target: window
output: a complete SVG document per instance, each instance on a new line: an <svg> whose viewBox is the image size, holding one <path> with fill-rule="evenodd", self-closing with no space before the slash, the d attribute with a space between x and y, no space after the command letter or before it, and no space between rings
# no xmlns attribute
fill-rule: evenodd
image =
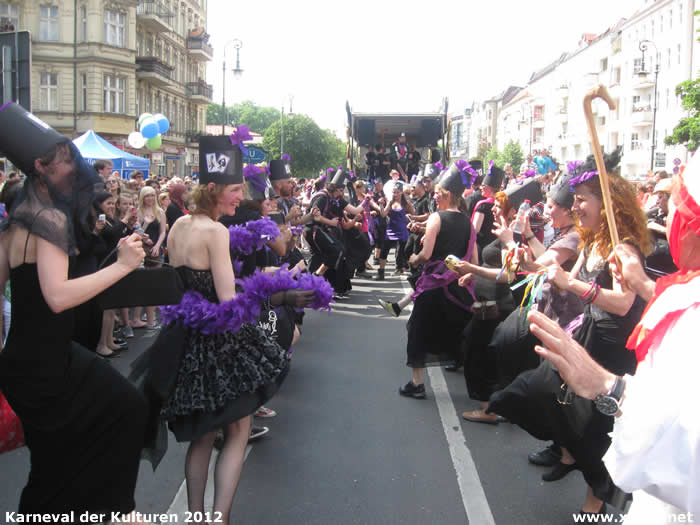
<svg viewBox="0 0 700 525"><path fill-rule="evenodd" d="M40 73L40 109L43 111L58 111L58 84L57 80L58 76L56 73Z"/></svg>
<svg viewBox="0 0 700 525"><path fill-rule="evenodd" d="M641 99L639 95L634 95L632 98L632 111L633 113L640 104Z"/></svg>
<svg viewBox="0 0 700 525"><path fill-rule="evenodd" d="M140 115L141 113L140 109L142 105L141 102L142 96L142 89L138 88L136 92L136 101L135 99L136 107L136 115Z"/></svg>
<svg viewBox="0 0 700 525"><path fill-rule="evenodd" d="M41 41L45 41L54 42L58 41L58 7L52 6L40 6L40 28L39 37Z"/></svg>
<svg viewBox="0 0 700 525"><path fill-rule="evenodd" d="M170 109L170 102L169 98L166 98L165 101L164 105L164 109L163 114L169 119L171 118Z"/></svg>
<svg viewBox="0 0 700 525"><path fill-rule="evenodd" d="M173 103L172 118L170 118L171 126L170 131L179 131L178 126L178 105L177 101L174 101Z"/></svg>
<svg viewBox="0 0 700 525"><path fill-rule="evenodd" d="M160 93L158 93L155 98L155 104L154 111L157 113L162 113L162 102Z"/></svg>
<svg viewBox="0 0 700 525"><path fill-rule="evenodd" d="M125 103L126 81L125 77L121 77L110 75L104 75L104 113L126 113Z"/></svg>
<svg viewBox="0 0 700 525"><path fill-rule="evenodd" d="M81 89L82 95L81 112L87 112L87 73L82 73L81 76Z"/></svg>
<svg viewBox="0 0 700 525"><path fill-rule="evenodd" d="M620 84L621 80L621 67L615 67L613 71L613 84Z"/></svg>
<svg viewBox="0 0 700 525"><path fill-rule="evenodd" d="M650 28L651 38L655 37L654 36L655 23L654 20L651 20Z"/></svg>
<svg viewBox="0 0 700 525"><path fill-rule="evenodd" d="M145 112L149 112L149 114L152 110L152 97L151 93L147 93L145 97Z"/></svg>
<svg viewBox="0 0 700 525"><path fill-rule="evenodd" d="M543 136L543 128L535 128L533 131L533 142L537 144L542 142Z"/></svg>
<svg viewBox="0 0 700 525"><path fill-rule="evenodd" d="M672 53L670 48L668 48L667 51L667 67L669 68L671 67Z"/></svg>
<svg viewBox="0 0 700 525"><path fill-rule="evenodd" d="M638 133L631 133L631 145L630 143L631 150L640 150L641 148L641 144L639 140L639 136Z"/></svg>
<svg viewBox="0 0 700 525"><path fill-rule="evenodd" d="M80 11L81 32L81 36L80 41L85 42L88 40L87 35L87 10L86 6L81 6Z"/></svg>
<svg viewBox="0 0 700 525"><path fill-rule="evenodd" d="M673 26L673 9L670 9L669 12L669 30L671 30Z"/></svg>
<svg viewBox="0 0 700 525"><path fill-rule="evenodd" d="M683 8L682 3L679 7L679 25L682 25L683 21Z"/></svg>
<svg viewBox="0 0 700 525"><path fill-rule="evenodd" d="M5 20L17 30L20 28L19 23L19 5L5 3L0 5L0 20L4 21Z"/></svg>
<svg viewBox="0 0 700 525"><path fill-rule="evenodd" d="M634 58L633 74L639 74L642 70L642 58Z"/></svg>
<svg viewBox="0 0 700 525"><path fill-rule="evenodd" d="M602 72L607 71L608 65L608 57L604 58L600 61L600 72Z"/></svg>
<svg viewBox="0 0 700 525"><path fill-rule="evenodd" d="M664 21L663 15L660 15L659 30L660 34L662 31L663 33Z"/></svg>
<svg viewBox="0 0 700 525"><path fill-rule="evenodd" d="M126 15L120 12L105 10L104 13L104 43L115 46L121 47L125 47L125 35Z"/></svg>
<svg viewBox="0 0 700 525"><path fill-rule="evenodd" d="M540 105L534 107L534 114L533 116L534 120L543 120L544 118L544 106Z"/></svg>
<svg viewBox="0 0 700 525"><path fill-rule="evenodd" d="M682 56L681 50L681 46L679 43L677 46L677 54L678 58L677 62L679 66L681 63L681 54Z"/></svg>

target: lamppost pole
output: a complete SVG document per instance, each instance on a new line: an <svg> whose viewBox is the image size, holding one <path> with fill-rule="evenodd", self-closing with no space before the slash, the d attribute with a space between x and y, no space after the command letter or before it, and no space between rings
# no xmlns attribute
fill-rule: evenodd
<svg viewBox="0 0 700 525"><path fill-rule="evenodd" d="M223 58L223 73L222 80L223 78L222 105L222 135L225 135L226 115L225 90L226 66L226 49L231 43L236 50L236 66L233 71L236 78L242 74L242 69L240 69L240 56L239 54L242 43L239 39L235 39L228 42L224 45Z"/></svg>
<svg viewBox="0 0 700 525"><path fill-rule="evenodd" d="M659 63L658 50L654 42L647 40L642 40L639 44L639 48L642 52L642 61L640 75L646 75L647 73L645 69L645 53L649 45L653 46L655 51L656 57L654 71L654 100L652 125L651 142L651 153L650 172L653 173L654 167L654 157L656 144L655 135L655 130L657 110L657 86L660 67Z"/></svg>
<svg viewBox="0 0 700 525"><path fill-rule="evenodd" d="M280 150L280 154L284 154L284 105L282 105L281 110L281 135L280 140L281 138Z"/></svg>

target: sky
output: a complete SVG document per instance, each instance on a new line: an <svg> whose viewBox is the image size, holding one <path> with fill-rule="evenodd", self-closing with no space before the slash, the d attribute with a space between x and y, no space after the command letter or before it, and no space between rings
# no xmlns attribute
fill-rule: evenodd
<svg viewBox="0 0 700 525"><path fill-rule="evenodd" d="M289 109L291 99L293 112L309 115L323 128L333 130L341 139L345 137L345 102L349 100L352 110L364 112L422 112L439 110L444 96L449 99L449 112L459 112L474 101L480 101L497 94L511 85L524 86L532 73L556 59L561 53L575 49L583 33L602 33L621 18L630 18L646 0L485 0L405 0L400 2L357 0L343 2L336 0L267 0L263 2L242 2L235 0L208 0L208 30L215 58L208 63L207 82L214 85L214 102L221 104L223 52L226 46L226 106L250 99L258 105ZM235 79L231 71L235 63L235 48L227 43L235 38L243 42L240 54L241 78Z"/></svg>

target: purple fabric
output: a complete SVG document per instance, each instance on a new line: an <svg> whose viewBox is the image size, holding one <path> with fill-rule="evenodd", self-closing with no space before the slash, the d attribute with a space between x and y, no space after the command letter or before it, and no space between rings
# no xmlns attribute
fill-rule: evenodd
<svg viewBox="0 0 700 525"><path fill-rule="evenodd" d="M390 209L389 214L389 219L386 231L386 238L390 240L407 241L409 237L409 233L407 227L408 223L406 211L402 208L398 209L399 210Z"/></svg>
<svg viewBox="0 0 700 525"><path fill-rule="evenodd" d="M243 175L253 186L256 190L264 194L265 190L267 186L264 180L262 180L259 176L263 169L255 165L252 164L247 166L243 170Z"/></svg>
<svg viewBox="0 0 700 525"><path fill-rule="evenodd" d="M250 133L249 128L245 125L239 125L236 129L230 136L230 141L233 146L238 146L241 151L243 155L248 155L248 151L243 142L247 140L252 140L252 136Z"/></svg>
<svg viewBox="0 0 700 525"><path fill-rule="evenodd" d="M579 167L583 165L585 163L582 161L578 160L576 161L572 161L567 163L567 173L570 175L574 175Z"/></svg>
<svg viewBox="0 0 700 525"><path fill-rule="evenodd" d="M285 153L286 154L282 154L281 159L283 161L287 163L290 161L290 157L289 155Z"/></svg>
<svg viewBox="0 0 700 525"><path fill-rule="evenodd" d="M573 178L569 181L569 185L572 187L579 185L591 179L599 174L597 170L585 172L578 176Z"/></svg>
<svg viewBox="0 0 700 525"><path fill-rule="evenodd" d="M248 255L263 248L269 241L277 238L280 234L279 230L276 224L268 218L265 218L254 221L250 221L244 225L233 225L228 228L230 237L230 250L235 254Z"/></svg>

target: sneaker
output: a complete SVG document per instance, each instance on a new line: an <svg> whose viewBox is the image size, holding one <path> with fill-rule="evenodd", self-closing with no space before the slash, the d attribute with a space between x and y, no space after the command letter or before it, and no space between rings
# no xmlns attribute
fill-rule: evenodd
<svg viewBox="0 0 700 525"><path fill-rule="evenodd" d="M391 274L394 276L401 276L403 273L403 269L397 269Z"/></svg>
<svg viewBox="0 0 700 525"><path fill-rule="evenodd" d="M401 310L397 303L390 303L381 299L377 300L383 308L389 313L395 317L399 317Z"/></svg>
<svg viewBox="0 0 700 525"><path fill-rule="evenodd" d="M265 435L270 431L269 427L262 426L258 426L252 425L251 432L248 441L249 442L255 441Z"/></svg>
<svg viewBox="0 0 700 525"><path fill-rule="evenodd" d="M159 330L161 327L160 323L156 322L152 323L154 324L148 324L145 326L146 330Z"/></svg>
<svg viewBox="0 0 700 525"><path fill-rule="evenodd" d="M254 415L257 417L264 418L271 418L276 416L278 414L273 410L263 406L260 406Z"/></svg>
<svg viewBox="0 0 700 525"><path fill-rule="evenodd" d="M345 293L337 293L333 295L333 300L344 300L348 298L348 295Z"/></svg>
<svg viewBox="0 0 700 525"><path fill-rule="evenodd" d="M129 325L127 325L123 327L122 326L121 331L123 337L128 338L133 338L134 336L133 328Z"/></svg>
<svg viewBox="0 0 700 525"><path fill-rule="evenodd" d="M424 384L416 385L410 380L407 384L399 388L399 394L403 396L409 397L413 397L415 399L425 399L426 397L425 389Z"/></svg>

